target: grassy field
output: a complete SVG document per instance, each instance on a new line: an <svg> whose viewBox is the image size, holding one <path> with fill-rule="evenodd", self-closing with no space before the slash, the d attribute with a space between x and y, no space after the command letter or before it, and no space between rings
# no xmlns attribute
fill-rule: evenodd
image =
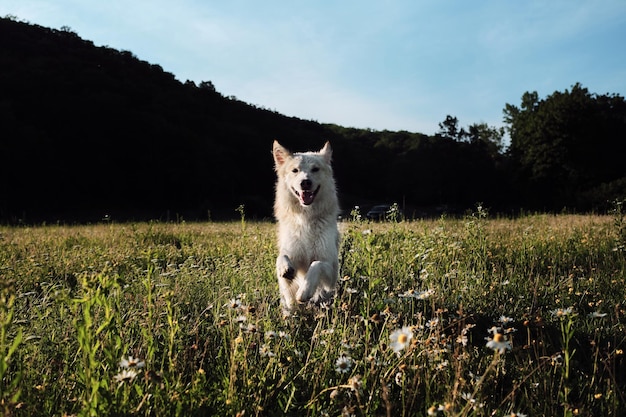
<svg viewBox="0 0 626 417"><path fill-rule="evenodd" d="M108 224L84 226L0 227L0 411L5 415L74 415L359 416L592 416L626 416L625 314L626 230L623 216L536 215L515 219L490 219L481 208L465 218L379 224L342 222L341 285L335 303L330 309L307 309L287 320L281 316L274 268L276 252L274 224L242 222L223 224Z"/></svg>

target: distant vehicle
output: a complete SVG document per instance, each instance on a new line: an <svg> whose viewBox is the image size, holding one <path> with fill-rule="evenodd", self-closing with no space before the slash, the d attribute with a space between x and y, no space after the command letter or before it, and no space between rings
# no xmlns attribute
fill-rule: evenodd
<svg viewBox="0 0 626 417"><path fill-rule="evenodd" d="M371 208L366 214L366 218L373 221L382 221L386 220L391 217L390 211L393 206L386 204L381 205L377 205ZM398 220L401 218L401 214L402 213L398 212L396 218Z"/></svg>

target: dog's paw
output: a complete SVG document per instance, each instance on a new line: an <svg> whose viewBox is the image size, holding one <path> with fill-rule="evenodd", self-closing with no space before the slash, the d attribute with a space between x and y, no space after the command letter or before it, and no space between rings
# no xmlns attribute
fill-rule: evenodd
<svg viewBox="0 0 626 417"><path fill-rule="evenodd" d="M300 304L306 303L311 300L311 299L313 295L312 291L305 285L300 288L296 294L296 299Z"/></svg>
<svg viewBox="0 0 626 417"><path fill-rule="evenodd" d="M288 280L293 280L295 277L295 270L292 266L288 266L282 271L281 276L284 278Z"/></svg>
<svg viewBox="0 0 626 417"><path fill-rule="evenodd" d="M281 259L280 257L277 269L279 277L289 280L293 280L295 277L295 269L289 260L286 256L284 256L281 263Z"/></svg>
<svg viewBox="0 0 626 417"><path fill-rule="evenodd" d="M294 267L290 264L285 262L285 263L278 268L278 276L285 278L285 279L290 281L296 277L296 271Z"/></svg>

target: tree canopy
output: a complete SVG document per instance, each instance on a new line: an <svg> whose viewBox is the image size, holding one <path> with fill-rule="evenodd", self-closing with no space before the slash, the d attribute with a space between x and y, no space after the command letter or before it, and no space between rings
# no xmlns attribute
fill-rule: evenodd
<svg viewBox="0 0 626 417"><path fill-rule="evenodd" d="M511 175L515 177L517 186L523 191L522 199L535 205L553 209L565 206L589 209L611 199L626 195L626 164L624 160L626 153L626 104L623 97L616 95L603 95L593 94L579 84L575 84L570 90L556 92L544 99L539 99L537 92L524 93L520 107L507 104L504 111L505 120L509 127L511 141L508 156L513 166Z"/></svg>

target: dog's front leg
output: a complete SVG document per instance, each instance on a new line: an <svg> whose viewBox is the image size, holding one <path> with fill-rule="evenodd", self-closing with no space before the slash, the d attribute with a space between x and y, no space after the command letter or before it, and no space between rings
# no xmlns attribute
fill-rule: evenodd
<svg viewBox="0 0 626 417"><path fill-rule="evenodd" d="M277 275L279 279L282 278L292 281L295 277L295 269L291 261L287 255L281 255L277 258L276 265Z"/></svg>
<svg viewBox="0 0 626 417"><path fill-rule="evenodd" d="M324 283L325 284L332 281L331 279L334 269L330 263L321 261L313 261L310 266L306 274L303 285L299 289L296 295L296 298L299 302L304 303L310 300L315 295L316 291L320 288L320 284Z"/></svg>
<svg viewBox="0 0 626 417"><path fill-rule="evenodd" d="M296 304L295 293L296 286L293 281L295 277L295 269L288 256L286 255L280 255L277 259L276 264L276 268L279 286L282 308L283 306L283 314L286 316L290 315Z"/></svg>

